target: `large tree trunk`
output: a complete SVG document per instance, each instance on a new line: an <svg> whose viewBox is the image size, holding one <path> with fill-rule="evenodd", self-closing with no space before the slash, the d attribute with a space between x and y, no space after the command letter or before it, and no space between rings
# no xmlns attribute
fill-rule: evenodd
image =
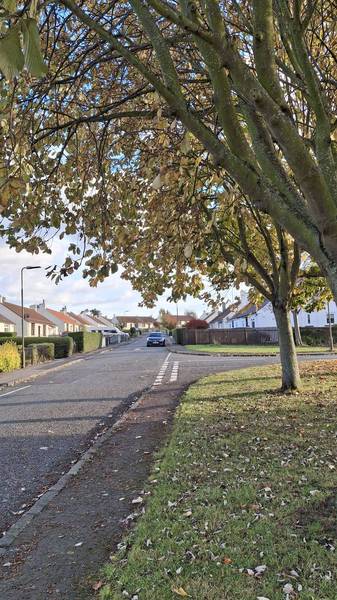
<svg viewBox="0 0 337 600"><path fill-rule="evenodd" d="M294 326L295 342L296 346L303 346L302 338L301 337L301 333L298 320L298 314L297 310L293 310L292 313L293 314Z"/></svg>
<svg viewBox="0 0 337 600"><path fill-rule="evenodd" d="M301 384L295 345L294 340L289 311L282 307L274 307L274 313L278 329L280 352L280 357L282 369L282 391L295 390L299 388Z"/></svg>

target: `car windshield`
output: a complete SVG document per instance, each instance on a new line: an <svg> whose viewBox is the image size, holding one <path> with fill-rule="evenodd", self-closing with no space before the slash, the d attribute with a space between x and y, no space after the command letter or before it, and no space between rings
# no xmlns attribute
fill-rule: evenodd
<svg viewBox="0 0 337 600"><path fill-rule="evenodd" d="M151 333L149 337L162 337L162 334L159 332L153 332L155 333Z"/></svg>

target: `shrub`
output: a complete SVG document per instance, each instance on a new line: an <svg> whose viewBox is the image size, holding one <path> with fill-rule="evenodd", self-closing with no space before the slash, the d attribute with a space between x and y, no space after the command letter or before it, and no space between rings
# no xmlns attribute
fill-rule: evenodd
<svg viewBox="0 0 337 600"><path fill-rule="evenodd" d="M133 326L131 326L128 333L129 333L131 337L135 337L138 333L137 329Z"/></svg>
<svg viewBox="0 0 337 600"><path fill-rule="evenodd" d="M25 346L25 364L26 366L30 365L34 365L38 364L39 361L37 346L36 344L30 344L27 346Z"/></svg>
<svg viewBox="0 0 337 600"><path fill-rule="evenodd" d="M25 346L29 346L31 344L46 344L44 343L50 344L50 343L54 344L54 354L55 358L62 358L67 357L72 355L74 350L74 341L71 337L67 336L49 336L47 337L25 337ZM20 337L13 338L13 342L18 345L22 345L22 338ZM5 338L0 337L0 345L4 343L9 340Z"/></svg>
<svg viewBox="0 0 337 600"><path fill-rule="evenodd" d="M16 337L16 332L0 332L0 337L12 338Z"/></svg>
<svg viewBox="0 0 337 600"><path fill-rule="evenodd" d="M38 362L44 362L49 360L53 360L55 356L55 347L54 343L38 343L40 344L36 344L38 353Z"/></svg>
<svg viewBox="0 0 337 600"><path fill-rule="evenodd" d="M312 327L301 328L301 335L303 343L307 345L324 346L329 346L329 328L327 327L318 328ZM335 344L337 340L337 328L335 325L332 329L333 331L333 337Z"/></svg>
<svg viewBox="0 0 337 600"><path fill-rule="evenodd" d="M207 321L200 319L191 319L186 325L187 328L192 329L208 329L209 327L209 323L208 325Z"/></svg>
<svg viewBox="0 0 337 600"><path fill-rule="evenodd" d="M89 352L97 349L101 347L102 339L102 333L87 332L81 331L83 332L77 332L69 333L69 337L76 342L76 347L78 352Z"/></svg>
<svg viewBox="0 0 337 600"><path fill-rule="evenodd" d="M19 351L18 346L12 342L8 340L0 346L0 372L10 372L16 369L20 368L21 363Z"/></svg>

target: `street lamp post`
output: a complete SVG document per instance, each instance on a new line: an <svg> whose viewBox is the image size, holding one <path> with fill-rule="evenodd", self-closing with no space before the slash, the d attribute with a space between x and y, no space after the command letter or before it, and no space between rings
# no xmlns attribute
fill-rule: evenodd
<svg viewBox="0 0 337 600"><path fill-rule="evenodd" d="M23 282L24 284L23 274L24 270L28 270L39 269L42 267L40 266L26 266L22 268L21 269L21 317L22 339L22 368L25 368L25 349L24 328L24 287Z"/></svg>

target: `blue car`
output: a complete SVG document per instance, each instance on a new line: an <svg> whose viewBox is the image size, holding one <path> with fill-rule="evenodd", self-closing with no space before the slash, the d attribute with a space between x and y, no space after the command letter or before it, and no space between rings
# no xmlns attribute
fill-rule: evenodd
<svg viewBox="0 0 337 600"><path fill-rule="evenodd" d="M152 332L147 338L147 347L152 346L165 346L166 342L165 337L161 332Z"/></svg>

